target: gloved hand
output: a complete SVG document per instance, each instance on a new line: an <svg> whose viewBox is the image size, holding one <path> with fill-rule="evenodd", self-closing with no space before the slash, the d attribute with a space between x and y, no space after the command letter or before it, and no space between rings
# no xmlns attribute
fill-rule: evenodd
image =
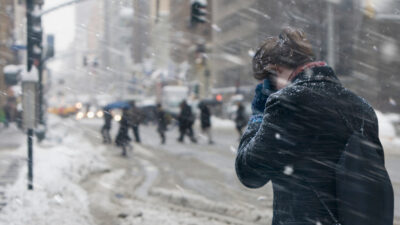
<svg viewBox="0 0 400 225"><path fill-rule="evenodd" d="M255 95L252 102L252 114L254 115L263 114L264 112L266 102L269 96L272 92L271 87L269 80L266 79L263 81L264 82L257 85L255 91Z"/></svg>

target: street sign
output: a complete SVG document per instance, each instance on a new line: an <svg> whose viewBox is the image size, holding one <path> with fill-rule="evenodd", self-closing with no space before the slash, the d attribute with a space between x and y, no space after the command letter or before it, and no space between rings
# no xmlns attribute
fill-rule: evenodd
<svg viewBox="0 0 400 225"><path fill-rule="evenodd" d="M27 48L27 46L25 45L12 45L11 48L11 50L17 51L22 50L26 50Z"/></svg>
<svg viewBox="0 0 400 225"><path fill-rule="evenodd" d="M23 116L23 120L24 128L29 129L34 129L36 124L36 102L37 98L38 78L38 72L36 68L37 67L32 67L31 71L29 72L24 71L22 74L22 90L23 94L22 98Z"/></svg>
<svg viewBox="0 0 400 225"><path fill-rule="evenodd" d="M36 97L37 91L37 82L31 81L23 81L22 83L23 95L23 124L25 129L34 129L36 124L36 109L35 104L36 106L36 101L37 95Z"/></svg>

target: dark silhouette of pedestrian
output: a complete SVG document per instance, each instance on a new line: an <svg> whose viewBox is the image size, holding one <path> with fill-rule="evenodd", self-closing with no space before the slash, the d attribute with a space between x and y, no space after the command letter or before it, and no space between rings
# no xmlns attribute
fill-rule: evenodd
<svg viewBox="0 0 400 225"><path fill-rule="evenodd" d="M189 106L185 100L183 100L180 105L181 110L179 115L178 116L179 129L180 135L178 139L179 142L183 142L184 140L185 135L187 135L193 143L197 143L197 141L194 135L193 129L193 125L195 121L195 117L190 106Z"/></svg>
<svg viewBox="0 0 400 225"><path fill-rule="evenodd" d="M127 150L129 147L129 143L131 140L128 133L129 129L129 110L127 109L123 109L123 111L121 119L119 123L120 125L117 136L115 141L117 146L121 147L122 149L122 155L125 156L127 155Z"/></svg>
<svg viewBox="0 0 400 225"><path fill-rule="evenodd" d="M129 104L130 104L129 115L129 124L133 131L134 137L136 142L139 143L141 142L139 128L139 126L143 118L143 115L141 110L137 107L136 106L135 101L130 101Z"/></svg>
<svg viewBox="0 0 400 225"><path fill-rule="evenodd" d="M110 134L112 118L113 118L110 110L107 109L103 111L104 115L103 113L104 120L104 124L101 129L101 133L103 138L103 143L104 143L108 144L112 142Z"/></svg>
<svg viewBox="0 0 400 225"><path fill-rule="evenodd" d="M161 144L165 144L166 142L166 138L165 133L167 130L168 122L168 118L167 114L162 107L162 105L161 104L157 104L156 112L157 124L157 132L159 133L161 140Z"/></svg>
<svg viewBox="0 0 400 225"><path fill-rule="evenodd" d="M356 143L353 148L368 148L366 154L374 154L379 158L374 171L366 170L365 173L375 174L384 169L384 153L378 134L378 122L374 110L365 100L343 87L333 69L324 62L315 62L312 48L303 31L287 27L277 36L268 38L253 57L253 67L254 75L258 80L268 80L257 85L252 106L253 114L241 139L236 160L236 172L240 181L249 188L259 188L271 180L273 189L273 218L272 225L287 224L341 224L386 225L393 224L393 197L393 189L388 188L381 192L369 193L367 198L359 199L359 204L355 205L355 210L343 212L363 223L343 222L344 217L338 217L342 210L339 206L344 200L338 191L336 178L338 174L336 168L338 162L342 157L348 143ZM363 174L350 174L354 180L349 182L348 191L361 192L368 190L368 186L353 189L353 182L363 178ZM376 194L388 193L389 199L376 198ZM369 207L369 213L361 214L356 210ZM348 160L359 160L358 157L348 156ZM272 93L275 87L279 91ZM361 142L353 142L358 138Z"/></svg>
<svg viewBox="0 0 400 225"><path fill-rule="evenodd" d="M198 107L199 107L200 111L200 115L201 129L203 133L207 135L208 141L209 144L213 144L215 142L212 140L211 127L211 113L209 108L207 104L203 103L200 103Z"/></svg>
<svg viewBox="0 0 400 225"><path fill-rule="evenodd" d="M237 108L238 106L236 113L235 122L236 128L239 134L239 137L241 137L243 133L243 128L247 125L248 119L246 114L245 109L242 103L240 102L238 103L237 104Z"/></svg>

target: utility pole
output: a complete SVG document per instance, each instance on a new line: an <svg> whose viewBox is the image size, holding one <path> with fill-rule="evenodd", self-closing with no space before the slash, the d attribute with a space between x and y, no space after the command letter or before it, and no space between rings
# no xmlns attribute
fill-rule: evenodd
<svg viewBox="0 0 400 225"><path fill-rule="evenodd" d="M27 68L28 74L31 69L33 64L33 52L34 48L33 47L34 43L33 36L33 20L34 0L26 0L26 4L27 10L26 9L27 25ZM34 128L30 127L27 130L27 135L28 155L28 190L33 190L33 129ZM24 120L26 119L25 117Z"/></svg>

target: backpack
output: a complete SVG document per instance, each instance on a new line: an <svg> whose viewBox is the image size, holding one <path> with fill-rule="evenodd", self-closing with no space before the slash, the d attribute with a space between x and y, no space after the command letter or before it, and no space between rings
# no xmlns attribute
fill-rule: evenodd
<svg viewBox="0 0 400 225"><path fill-rule="evenodd" d="M334 225L393 225L394 211L394 199L393 188L388 174L384 164L384 160L377 152L383 148L373 143L363 134L363 124L360 130L354 130L344 116L339 112L347 127L353 132L347 141L345 148L336 166L336 191L338 219L326 205L317 191L311 185L310 187L332 219Z"/></svg>

